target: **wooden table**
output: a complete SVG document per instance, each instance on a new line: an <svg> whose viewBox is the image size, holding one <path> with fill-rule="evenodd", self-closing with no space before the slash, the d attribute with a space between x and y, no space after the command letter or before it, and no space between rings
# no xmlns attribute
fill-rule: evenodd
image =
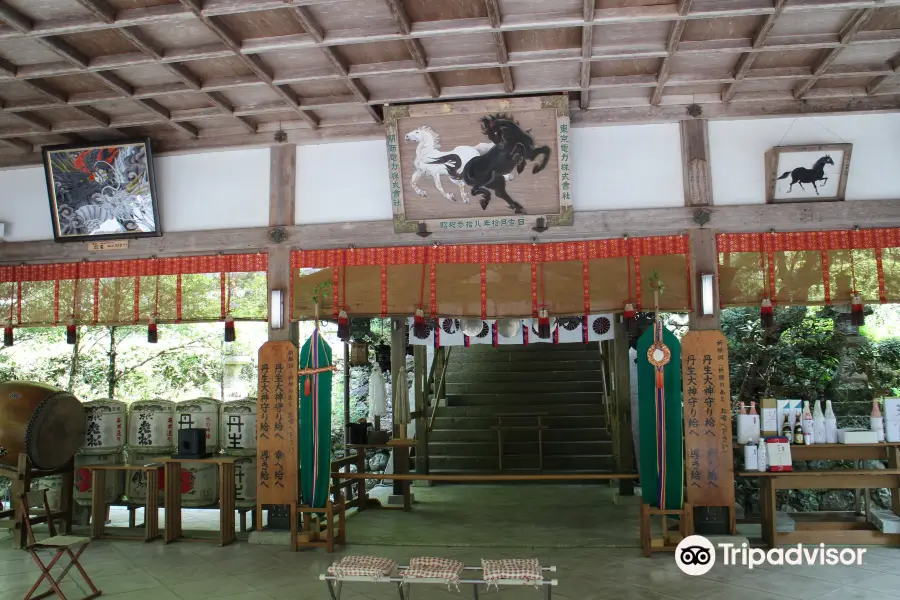
<svg viewBox="0 0 900 600"><path fill-rule="evenodd" d="M82 467L91 472L92 479L91 502L91 537L95 539L108 538L141 540L148 542L160 537L158 519L158 471L162 465L155 463L130 464L86 465ZM147 492L144 506L145 512L144 537L133 536L112 535L107 532L105 521L107 512L106 492L105 485L107 472L117 472L119 471L137 471L145 473L147 485ZM131 531L131 528L116 527L116 530Z"/></svg>
<svg viewBox="0 0 900 600"><path fill-rule="evenodd" d="M848 469L778 472L740 472L738 476L759 478L762 509L762 533L764 541L772 548L782 544L871 544L900 545L900 535L880 533L864 516L853 515L849 517L840 513L791 513L797 523L795 532L779 533L776 528L776 492L780 489L854 489L887 488L891 490L893 511L900 515L900 465L898 461L898 444L880 444L858 445L824 444L820 450L816 445L792 447L792 460L819 460L810 456L845 456L865 454L875 458L875 452L886 452L889 460L889 468L881 470ZM853 446L868 446L864 450Z"/></svg>
<svg viewBox="0 0 900 600"><path fill-rule="evenodd" d="M181 540L190 541L214 541L207 538L185 536L182 531L181 506L181 463L204 463L217 465L219 480L219 499L220 521L218 542L224 547L235 541L235 503L236 499L235 480L235 461L240 457L220 455L201 459L162 457L154 460L165 465L165 544Z"/></svg>
<svg viewBox="0 0 900 600"><path fill-rule="evenodd" d="M365 449L388 449L393 450L394 470L396 474L408 474L410 470L410 448L416 447L416 440L410 439L395 439L383 444L372 444L348 445L348 448L356 450L358 473L366 473ZM409 481L394 480L394 493L403 495L403 510L407 512L411 511L412 502L411 495L411 486ZM359 487L359 502L357 510L361 511L365 509L367 504L367 494L363 481ZM383 479L392 479L390 475L385 474Z"/></svg>

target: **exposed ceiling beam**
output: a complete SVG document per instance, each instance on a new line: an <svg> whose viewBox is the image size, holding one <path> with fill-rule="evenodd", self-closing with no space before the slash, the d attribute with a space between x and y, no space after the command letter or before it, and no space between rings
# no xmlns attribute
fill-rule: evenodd
<svg viewBox="0 0 900 600"><path fill-rule="evenodd" d="M874 79L867 87L867 93L871 95L877 94L883 89L885 85L896 82L900 73L900 53L891 61L891 64L892 73L880 76Z"/></svg>
<svg viewBox="0 0 900 600"><path fill-rule="evenodd" d="M651 105L655 106L659 105L672 68L672 64L686 24L686 20L678 20L673 23L666 46L666 55L660 68L657 78L657 85L651 98ZM683 17L689 14L691 9L692 0L679 0L678 7L678 15Z"/></svg>
<svg viewBox="0 0 900 600"><path fill-rule="evenodd" d="M502 19L498 0L484 0L489 20L492 30L493 43L497 57L497 61L500 65L500 70L505 92L512 93L516 90L511 70L508 65L508 52L504 35L501 29L502 25Z"/></svg>
<svg viewBox="0 0 900 600"><path fill-rule="evenodd" d="M426 55L423 47L419 39L411 37L412 28L412 24L410 19L401 0L385 0L392 17L397 27L403 35L405 43L418 71L421 72L431 93L432 97L436 98L440 96L440 88L433 74L427 71L428 65Z"/></svg>
<svg viewBox="0 0 900 600"><path fill-rule="evenodd" d="M588 108L590 101L591 59L593 51L593 35L594 27L586 25L582 29L581 65L580 76L580 105L583 111ZM583 15L585 23L592 23L594 18L596 0L583 0Z"/></svg>
<svg viewBox="0 0 900 600"><path fill-rule="evenodd" d="M749 52L743 54L739 60L737 68L735 72L735 81L729 84L722 93L722 101L727 102L732 99L736 91L738 83L748 74L759 53L753 52ZM783 11L787 3L787 0L776 0L775 8L775 12L769 14L754 36L753 41L753 49L757 50L763 47L776 21Z"/></svg>
<svg viewBox="0 0 900 600"><path fill-rule="evenodd" d="M89 11L96 17L105 23L110 24L114 23L116 18L116 10L109 5L105 0L75 0L76 2Z"/></svg>

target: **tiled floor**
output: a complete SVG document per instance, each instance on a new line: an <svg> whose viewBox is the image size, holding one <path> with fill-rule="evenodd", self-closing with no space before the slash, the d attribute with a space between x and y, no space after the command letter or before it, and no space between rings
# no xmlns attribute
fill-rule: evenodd
<svg viewBox="0 0 900 600"><path fill-rule="evenodd" d="M461 487L415 489L419 502L411 515L395 511L373 511L351 517L348 526L351 544L347 553L387 556L404 564L410 557L432 555L455 558L476 565L482 558L539 557L544 565L557 565L555 597L575 600L693 600L900 600L900 549L869 548L861 567L770 567L753 569L718 565L703 577L690 577L678 571L671 554L642 559L636 545L636 508L612 506L610 489L599 485L592 490L562 486L508 486L467 490ZM326 586L317 578L335 558L319 551L292 553L282 547L254 545L243 542L224 548L204 543L179 543L166 546L159 542L94 541L83 557L83 564L107 597L125 600L204 600L209 599L284 600L329 599ZM21 599L38 574L37 568L26 553L11 549L9 539L0 534L0 600ZM346 584L342 598L384 600L400 597L391 585ZM452 592L437 585L412 588L412 600L472 598L472 588ZM513 600L543 599L542 594L526 587L486 593L482 587L479 596ZM71 600L83 595L74 577L63 585ZM197 513L197 527L215 518L215 510ZM460 508L442 505L441 496L447 502Z"/></svg>

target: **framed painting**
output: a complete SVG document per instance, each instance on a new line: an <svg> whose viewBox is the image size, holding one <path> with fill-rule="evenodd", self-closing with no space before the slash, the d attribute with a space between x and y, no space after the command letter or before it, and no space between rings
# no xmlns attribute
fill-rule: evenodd
<svg viewBox="0 0 900 600"><path fill-rule="evenodd" d="M54 235L57 242L125 239L162 235L161 231L151 149L149 137L141 139L92 145L80 144L50 146L42 149Z"/></svg>
<svg viewBox="0 0 900 600"><path fill-rule="evenodd" d="M772 148L766 155L767 203L786 203L810 201L839 201L844 200L852 148L852 144L841 144L798 146L781 146Z"/></svg>
<svg viewBox="0 0 900 600"><path fill-rule="evenodd" d="M549 226L573 225L571 188L569 104L566 96L553 96L385 107L385 117L394 229L397 233L446 230L484 230L533 228L542 224Z"/></svg>

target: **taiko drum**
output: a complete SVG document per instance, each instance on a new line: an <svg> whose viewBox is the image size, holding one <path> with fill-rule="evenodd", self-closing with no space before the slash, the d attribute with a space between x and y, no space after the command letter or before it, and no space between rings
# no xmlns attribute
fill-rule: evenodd
<svg viewBox="0 0 900 600"><path fill-rule="evenodd" d="M82 404L74 395L54 387L36 382L14 381L0 384L0 464L16 467L20 453L26 453L33 466L39 469L52 470L65 466L74 456L85 439L86 424Z"/></svg>

